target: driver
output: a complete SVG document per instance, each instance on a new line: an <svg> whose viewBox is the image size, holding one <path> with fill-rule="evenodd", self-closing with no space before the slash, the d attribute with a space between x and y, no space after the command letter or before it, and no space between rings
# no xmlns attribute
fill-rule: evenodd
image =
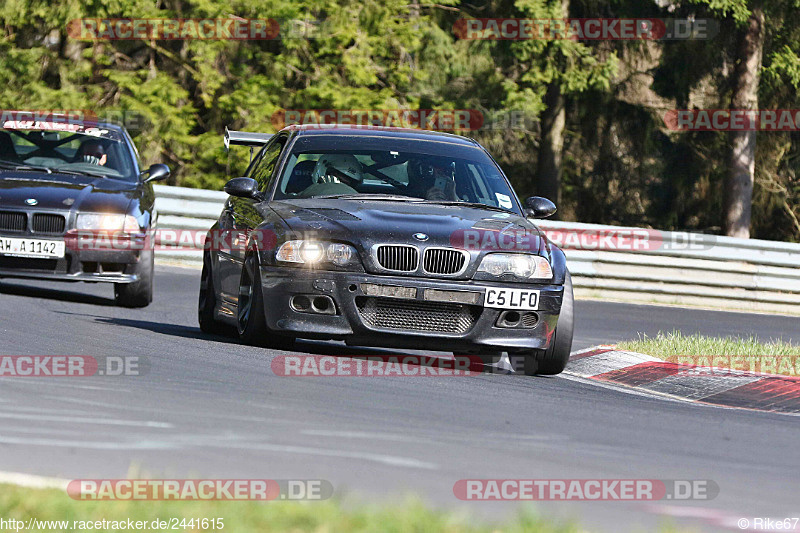
<svg viewBox="0 0 800 533"><path fill-rule="evenodd" d="M434 201L458 201L455 189L455 162L432 157L410 158L407 165L408 179L408 195Z"/></svg>
<svg viewBox="0 0 800 533"><path fill-rule="evenodd" d="M95 165L105 166L107 161L107 155L101 142L95 141L87 141L82 146L82 154L81 158L82 162Z"/></svg>
<svg viewBox="0 0 800 533"><path fill-rule="evenodd" d="M312 184L302 192L303 196L318 196L336 194L358 194L356 187L363 182L363 169L361 163L351 154L325 154L317 161L311 176Z"/></svg>

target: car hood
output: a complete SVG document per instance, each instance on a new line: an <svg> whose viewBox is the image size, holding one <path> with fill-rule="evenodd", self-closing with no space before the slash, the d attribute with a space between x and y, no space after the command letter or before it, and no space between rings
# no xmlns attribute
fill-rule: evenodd
<svg viewBox="0 0 800 533"><path fill-rule="evenodd" d="M36 199L35 209L71 209L83 211L122 213L126 211L131 199L137 194L137 184L114 179L58 174L36 174L29 172L15 172L1 171L0 176L0 206L6 208L31 208L25 200Z"/></svg>
<svg viewBox="0 0 800 533"><path fill-rule="evenodd" d="M291 231L303 234L307 232L321 239L333 239L349 242L369 250L374 244L389 243L415 244L422 247L435 246L463 248L475 252L502 251L527 251L548 255L546 241L537 226L525 218L510 212L500 212L495 210L456 206L445 206L427 203L365 200L317 199L305 199L274 202L270 205L286 223ZM522 237L524 244L511 240L508 236ZM418 240L413 236L420 233L428 237L424 240ZM502 233L504 239L497 240Z"/></svg>

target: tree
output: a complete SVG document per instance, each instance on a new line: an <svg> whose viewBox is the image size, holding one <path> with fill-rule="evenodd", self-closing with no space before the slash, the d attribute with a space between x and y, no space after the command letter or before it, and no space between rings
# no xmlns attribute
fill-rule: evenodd
<svg viewBox="0 0 800 533"><path fill-rule="evenodd" d="M548 84L544 97L545 108L540 117L541 131L535 177L537 194L552 200L556 205L560 205L562 162L566 117L565 100L562 90L560 80L556 79ZM565 19L569 16L569 0L562 0L561 10Z"/></svg>
<svg viewBox="0 0 800 533"><path fill-rule="evenodd" d="M755 170L756 142L756 130L733 130L730 134L730 143L727 161L727 172L724 191L724 214L723 229L726 235L736 237L749 238ZM730 109L741 109L754 110L758 109L758 91L765 34L763 9L758 5L753 8L739 37L732 80L733 91L730 105Z"/></svg>

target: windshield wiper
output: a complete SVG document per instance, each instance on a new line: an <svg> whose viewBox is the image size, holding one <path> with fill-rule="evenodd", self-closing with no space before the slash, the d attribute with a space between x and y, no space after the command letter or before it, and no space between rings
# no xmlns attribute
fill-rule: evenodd
<svg viewBox="0 0 800 533"><path fill-rule="evenodd" d="M107 177L109 176L101 171L80 170L72 169L65 169L58 167L52 168L56 172L65 174L86 176L99 177Z"/></svg>
<svg viewBox="0 0 800 533"><path fill-rule="evenodd" d="M13 170L29 170L44 171L51 175L53 171L49 167L43 166L28 165L22 163L18 163L11 161L4 160L0 160L0 168L8 169Z"/></svg>
<svg viewBox="0 0 800 533"><path fill-rule="evenodd" d="M428 203L434 203L439 205L456 206L473 208L486 209L493 210L506 213L517 214L510 210L499 207L481 203L476 202L458 201L443 201L429 200Z"/></svg>
<svg viewBox="0 0 800 533"><path fill-rule="evenodd" d="M106 173L98 172L86 171L58 168L60 167L50 167L39 165L33 165L5 160L0 160L0 168L15 170L42 171L51 174L55 172L58 173L71 175L101 177L107 177Z"/></svg>
<svg viewBox="0 0 800 533"><path fill-rule="evenodd" d="M399 201L418 202L422 202L422 199L407 196L375 193L351 194L341 194L333 195L315 196L312 198L321 199L363 199L376 200Z"/></svg>

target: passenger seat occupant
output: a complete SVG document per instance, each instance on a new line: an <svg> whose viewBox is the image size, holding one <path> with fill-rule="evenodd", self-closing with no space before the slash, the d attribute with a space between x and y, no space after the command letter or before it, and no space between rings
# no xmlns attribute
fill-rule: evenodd
<svg viewBox="0 0 800 533"><path fill-rule="evenodd" d="M339 194L355 194L359 192L355 189L363 180L363 172L361 163L351 154L325 154L318 160L312 174L312 185L303 191L302 195L306 197Z"/></svg>
<svg viewBox="0 0 800 533"><path fill-rule="evenodd" d="M310 160L298 162L294 167L286 185L284 192L290 194L296 194L303 191L312 185L312 175L317 163L316 161Z"/></svg>
<svg viewBox="0 0 800 533"><path fill-rule="evenodd" d="M10 134L6 132L0 132L0 159L17 159L18 155L17 154Z"/></svg>

